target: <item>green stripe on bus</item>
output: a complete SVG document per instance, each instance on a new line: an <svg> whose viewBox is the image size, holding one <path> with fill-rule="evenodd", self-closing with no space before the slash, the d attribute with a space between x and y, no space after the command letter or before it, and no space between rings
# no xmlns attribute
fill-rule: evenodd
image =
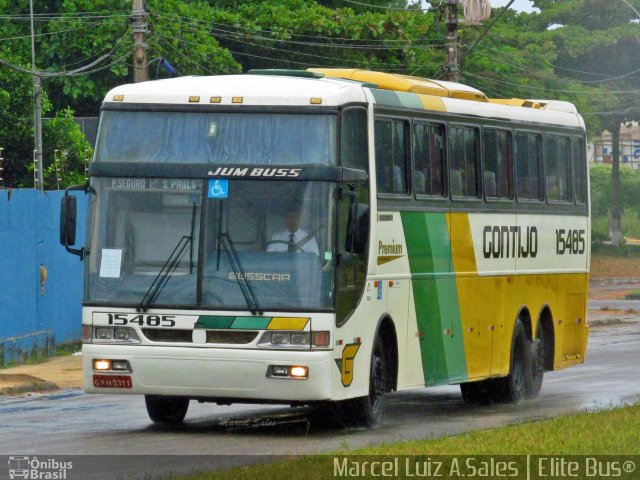
<svg viewBox="0 0 640 480"><path fill-rule="evenodd" d="M460 317L460 313L455 275L451 271L451 250L449 229L445 214L432 212L402 212L401 215L408 253L418 328L422 332L421 345L421 352L425 383L429 385L444 384L466 378L466 359Z"/></svg>
<svg viewBox="0 0 640 480"><path fill-rule="evenodd" d="M200 316L194 327L196 329L229 329L236 317L224 316Z"/></svg>
<svg viewBox="0 0 640 480"><path fill-rule="evenodd" d="M200 316L194 327L196 329L239 329L262 330L266 329L273 317L247 317L225 316Z"/></svg>
<svg viewBox="0 0 640 480"><path fill-rule="evenodd" d="M371 91L377 104L383 106L400 107L423 110L424 107L420 99L416 94L404 92L399 92L377 89L372 89Z"/></svg>
<svg viewBox="0 0 640 480"><path fill-rule="evenodd" d="M259 330L265 330L272 319L272 317L236 317L235 320L231 326L232 329L242 329Z"/></svg>

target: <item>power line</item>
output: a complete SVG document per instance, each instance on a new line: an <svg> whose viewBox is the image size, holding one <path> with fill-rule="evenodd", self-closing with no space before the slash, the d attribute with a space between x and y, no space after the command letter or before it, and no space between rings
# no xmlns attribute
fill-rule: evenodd
<svg viewBox="0 0 640 480"><path fill-rule="evenodd" d="M62 30L50 32L41 33L32 35L35 37L41 37L48 36L70 32L75 31L84 30L92 26L100 25L97 23L91 23L91 24L80 27ZM24 35L20 36L0 38L0 42L5 41L13 40L17 40L31 38L31 35Z"/></svg>
<svg viewBox="0 0 640 480"><path fill-rule="evenodd" d="M620 90L616 91L612 90L603 91L599 90L595 91L586 91L562 89L557 89L545 87L539 87L531 85L527 85L517 84L500 79L474 74L466 71L465 75L486 80L508 86L514 87L520 89L529 89L540 90L548 92L569 93L579 95L594 95L601 96L609 94L640 94L640 90Z"/></svg>
<svg viewBox="0 0 640 480"><path fill-rule="evenodd" d="M19 66L0 58L0 64L4 65L19 72L42 78L49 78L69 76L77 76L86 70L90 69L112 55L110 54L105 54L93 62L78 69L64 72L51 72L30 70Z"/></svg>
<svg viewBox="0 0 640 480"><path fill-rule="evenodd" d="M460 59L460 64L464 59L478 44L488 33L496 24L504 14L508 11L510 6L514 3L515 0L510 0L509 2L500 13L489 26L485 28L481 34L473 43L462 55Z"/></svg>
<svg viewBox="0 0 640 480"><path fill-rule="evenodd" d="M392 44L396 43L404 45L411 41L400 39L355 39L339 37L333 37L313 34L313 35L298 34L291 32L286 32L289 37L311 38L313 41L307 43L312 44L318 44L317 40L321 39L338 42L358 42L377 43ZM224 23L201 20L181 16L152 13L151 16L160 17L196 27L201 26L206 26L217 25L221 27L232 27L234 26ZM251 29L253 31L260 32L265 34L282 35L282 32L277 32L272 30L262 29ZM236 34L240 32L227 30L223 28L217 28L212 27L211 31L221 31ZM245 30L250 28L246 27L235 27ZM365 48L368 44L359 45Z"/></svg>
<svg viewBox="0 0 640 480"><path fill-rule="evenodd" d="M427 12L431 10L428 8L424 8L418 7L408 6L404 8L400 7L390 7L388 6L371 4L354 0L342 0L343 2L360 6L365 6L365 7L381 9L385 10L400 11L416 11Z"/></svg>
<svg viewBox="0 0 640 480"><path fill-rule="evenodd" d="M309 66L308 62L295 61L290 59L277 58L246 52L240 52L227 47L221 46L232 54L279 62L286 62L299 65ZM295 54L312 56L336 62L343 65L345 61L362 66L362 62L356 60L331 57L314 54L309 54L302 52L290 50L284 50L288 53ZM260 45L247 42L238 41L238 43L252 45L261 48L272 50L283 51L283 49L274 47ZM395 70L392 68L385 68L390 65L394 66L397 64L388 64L374 62L385 70ZM188 44L200 46L206 46L201 43L183 39L182 42ZM171 41L173 39L156 32L156 36L166 41ZM420 68L429 67L435 67L439 64L421 64ZM184 56L184 52L178 52L180 56ZM406 67L397 70L406 71Z"/></svg>
<svg viewBox="0 0 640 480"><path fill-rule="evenodd" d="M128 14L116 12L110 15L105 15L106 12L83 12L81 13L53 13L33 14L34 21L44 21L57 20L59 21L83 19L92 19L107 18L124 17L129 18ZM30 21L30 14L18 14L14 15L0 15L0 20L19 20ZM91 15L91 13L99 13L99 15Z"/></svg>

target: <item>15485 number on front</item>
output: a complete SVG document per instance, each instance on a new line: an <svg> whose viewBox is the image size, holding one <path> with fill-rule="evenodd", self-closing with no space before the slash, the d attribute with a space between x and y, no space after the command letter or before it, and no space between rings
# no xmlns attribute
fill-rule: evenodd
<svg viewBox="0 0 640 480"><path fill-rule="evenodd" d="M107 314L109 325L122 326L130 324L136 324L140 326L159 327L173 327L176 323L174 315L150 315L140 314L136 315L120 314Z"/></svg>

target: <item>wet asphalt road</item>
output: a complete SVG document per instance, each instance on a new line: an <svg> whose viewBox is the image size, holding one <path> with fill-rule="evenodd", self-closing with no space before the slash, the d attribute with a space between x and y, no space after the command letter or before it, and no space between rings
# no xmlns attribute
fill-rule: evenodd
<svg viewBox="0 0 640 480"><path fill-rule="evenodd" d="M401 440L428 438L544 418L570 412L635 402L640 399L640 323L592 327L585 365L547 374L539 398L516 405L469 406L464 404L457 386L412 390L390 395L387 399L384 423L375 430L331 428L314 418L314 409L276 406L235 405L226 407L192 402L184 426L178 429L169 429L152 425L147 416L143 398L138 396L86 395L78 391L24 398L0 398L0 455L115 455L119 457L87 457L86 462L91 464L91 476L70 478L135 478L147 474L157 475L169 470L185 472L195 469L218 469L236 465L262 461L269 455L295 455L358 447ZM139 455L163 455L148 460ZM200 455L196 457L171 457L171 455ZM0 478L7 474L4 468L0 467Z"/></svg>

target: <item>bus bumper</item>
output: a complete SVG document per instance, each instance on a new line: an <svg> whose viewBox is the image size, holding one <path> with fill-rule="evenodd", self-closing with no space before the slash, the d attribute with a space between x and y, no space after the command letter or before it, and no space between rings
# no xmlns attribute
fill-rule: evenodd
<svg viewBox="0 0 640 480"><path fill-rule="evenodd" d="M85 344L82 349L83 361L84 389L88 393L144 394L183 396L194 398L233 399L239 401L245 399L253 401L262 400L278 402L317 401L330 399L332 366L336 369L331 351L290 351L223 349L175 347L107 345ZM269 376L271 366L300 366L308 368L308 378L302 379ZM93 360L127 360L131 367L131 372L93 371ZM109 379L119 379L119 381L110 382ZM112 383L120 386L105 386Z"/></svg>

